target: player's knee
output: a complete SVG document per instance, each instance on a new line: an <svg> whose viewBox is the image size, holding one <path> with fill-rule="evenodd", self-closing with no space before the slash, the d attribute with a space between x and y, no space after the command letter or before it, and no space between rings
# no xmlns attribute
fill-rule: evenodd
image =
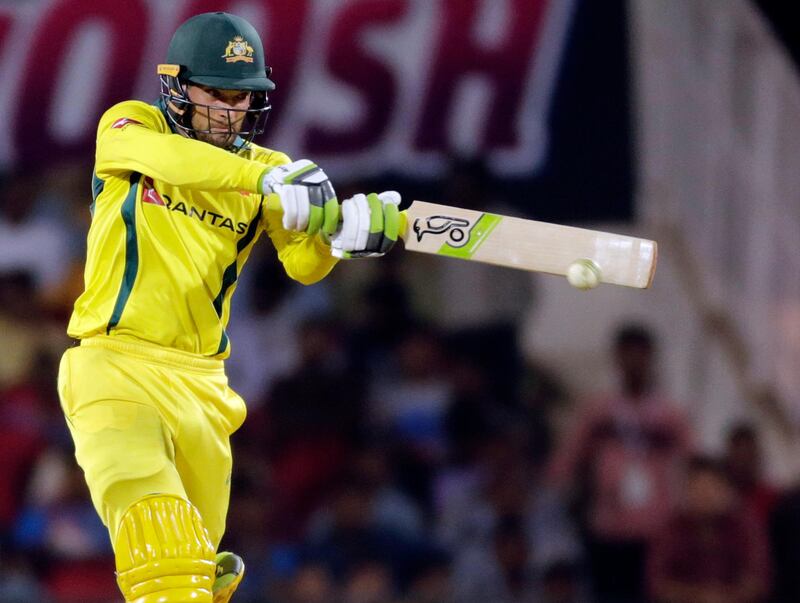
<svg viewBox="0 0 800 603"><path fill-rule="evenodd" d="M126 601L135 603L212 602L212 586L215 573L214 550L197 509L189 502L173 495L152 495L138 501L126 511L119 526L115 543L115 551L118 583Z"/></svg>

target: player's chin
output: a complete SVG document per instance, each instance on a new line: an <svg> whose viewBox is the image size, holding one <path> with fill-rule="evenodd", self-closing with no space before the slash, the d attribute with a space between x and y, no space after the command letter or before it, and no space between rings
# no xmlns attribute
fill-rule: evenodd
<svg viewBox="0 0 800 603"><path fill-rule="evenodd" d="M197 135L197 138L202 141L220 148L228 148L233 144L237 136L235 133L225 132L221 132L217 133L213 132L205 132Z"/></svg>

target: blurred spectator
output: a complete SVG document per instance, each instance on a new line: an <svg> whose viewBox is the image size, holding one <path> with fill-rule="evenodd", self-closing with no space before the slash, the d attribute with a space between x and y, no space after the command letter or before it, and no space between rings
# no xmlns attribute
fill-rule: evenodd
<svg viewBox="0 0 800 603"><path fill-rule="evenodd" d="M27 271L4 272L0 271L0 330L3 334L4 347L14 353L0 354L0 388L17 386L21 383L28 380L41 353L46 352L61 354L69 343L62 324L54 324L43 319L43 314L33 276Z"/></svg>
<svg viewBox="0 0 800 603"><path fill-rule="evenodd" d="M690 462L688 469L685 506L670 517L667 523L654 542L649 561L650 590L657 603L755 603L764 600L768 591L769 567L767 548L763 532L749 514L738 503L735 492L722 464L708 458L698 457Z"/></svg>
<svg viewBox="0 0 800 603"><path fill-rule="evenodd" d="M40 499L33 498L22 511L16 525L15 542L22 548L41 551L59 558L70 559L101 557L110 553L106 529L93 511L82 477L81 471L67 451L53 451L45 457L50 463L55 462L60 467L48 471L57 484L42 490L49 493Z"/></svg>
<svg viewBox="0 0 800 603"><path fill-rule="evenodd" d="M25 495L30 489L34 468L48 445L68 438L55 390L56 371L55 358L45 350L37 350L24 378L11 386L0 390L0 440L4 445L4 456L0 468L0 482L3 486L0 490L0 547L7 542L11 527L20 512Z"/></svg>
<svg viewBox="0 0 800 603"><path fill-rule="evenodd" d="M393 603L396 599L394 581L391 570L385 562L371 561L366 561L356 565L350 570L344 580L341 599L342 603Z"/></svg>
<svg viewBox="0 0 800 603"><path fill-rule="evenodd" d="M649 540L661 527L674 506L680 471L690 447L689 427L681 411L656 388L654 366L656 349L653 335L646 327L626 324L615 333L613 351L620 382L618 393L600 397L581 409L572 429L564 436L551 468L551 478L563 488L572 487L579 515L584 526L589 564L597 602L638 603L644 599L645 560Z"/></svg>
<svg viewBox="0 0 800 603"><path fill-rule="evenodd" d="M237 589L236 601L259 601L259 595L269 590L279 568L274 567L273 558L279 546L270 530L270 523L275 521L273 504L269 504L271 494L266 484L253 479L252 475L237 470L238 458L232 479L232 488L237 494L231 498L224 538L218 550L235 550L246 562L246 578Z"/></svg>
<svg viewBox="0 0 800 603"><path fill-rule="evenodd" d="M369 493L371 499L370 510L371 508L370 524L398 533L409 539L423 538L423 519L421 511L413 500L396 487L387 450L379 446L372 446L363 449L354 455L350 463L350 471ZM329 529L333 520L331 508L323 506L309 521L309 534L320 534Z"/></svg>
<svg viewBox="0 0 800 603"><path fill-rule="evenodd" d="M488 368L472 354L465 352L462 346L449 342L447 349L449 372L452 386L451 399L444 417L444 427L446 431L448 454L446 472L451 473L468 468L476 461L481 447L502 422L508 418L508 405L503 405L497 393L492 387L492 380Z"/></svg>
<svg viewBox="0 0 800 603"><path fill-rule="evenodd" d="M37 221L57 223L63 235L65 256L61 259L66 268L56 286L49 286L41 291L44 306L51 315L61 321L66 321L71 313L74 302L83 291L84 283L83 277L87 236L91 220L92 204L92 191L90 186L92 170L91 163L80 160L61 163L50 168L43 174L40 192L32 216Z"/></svg>
<svg viewBox="0 0 800 603"><path fill-rule="evenodd" d="M442 343L438 333L433 327L417 325L406 329L397 348L397 372L371 382L369 395L370 403L369 410L372 426L394 445L400 485L427 510L431 503L431 482L435 466L444 460L447 448L447 442L444 422L450 399L451 385L446 376Z"/></svg>
<svg viewBox="0 0 800 603"><path fill-rule="evenodd" d="M114 576L114 561L106 529L100 521L89 499L81 470L74 461L70 452L53 450L43 458L51 465L47 470L50 478L57 483L49 487L39 489L44 494L41 498L33 497L21 513L15 528L15 545L45 562L44 577L48 590L57 603L82 603L105 602L116 598L118 591Z"/></svg>
<svg viewBox="0 0 800 603"><path fill-rule="evenodd" d="M480 385L481 392L484 396L494 398L494 402L503 410L518 410L522 376L524 365L517 339L517 331L508 324L494 324L460 329L448 332L446 340L448 359L466 365L461 368L474 369L478 371L477 376L484 381Z"/></svg>
<svg viewBox="0 0 800 603"><path fill-rule="evenodd" d="M566 386L556 374L543 364L528 358L522 369L520 388L520 402L524 421L529 431L531 440L529 444L532 457L536 462L543 463L550 460L555 443L554 426L557 422L557 415L563 412L568 403L569 398Z"/></svg>
<svg viewBox="0 0 800 603"><path fill-rule="evenodd" d="M524 518L518 515L504 515L498 519L493 529L489 546L485 547L464 549L455 560L453 577L456 603L538 603L541 599L540 585L532 559L528 540L525 533Z"/></svg>
<svg viewBox="0 0 800 603"><path fill-rule="evenodd" d="M406 596L402 599L403 603L453 603L453 583L450 560L449 556L441 551L431 551L427 554L418 555L413 563L409 573L408 586Z"/></svg>
<svg viewBox="0 0 800 603"><path fill-rule="evenodd" d="M728 474L746 511L750 512L754 518L758 520L762 526L766 526L771 512L779 496L779 492L777 488L768 483L763 474L762 456L761 445L755 428L751 425L742 423L732 427L728 433L725 463Z"/></svg>
<svg viewBox="0 0 800 603"><path fill-rule="evenodd" d="M385 564L391 574L393 583L403 583L407 577L415 556L431 549L427 543L406 536L389 528L373 523L374 512L373 507L374 500L372 487L357 476L351 475L345 477L336 488L330 504L330 525L311 534L303 546L303 559L319 562L329 569L336 580L342 584L358 568L367 563Z"/></svg>
<svg viewBox="0 0 800 603"><path fill-rule="evenodd" d="M303 286L288 278L274 251L267 242L260 241L252 250L247 269L243 271L236 285L236 303L232 305L230 321L227 330L235 350L225 364L231 385L247 402L249 411L256 409L265 399L276 380L284 377L296 370L300 362L299 333L302 324L313 317L327 314L330 308L329 284L324 281L309 287Z"/></svg>
<svg viewBox="0 0 800 603"><path fill-rule="evenodd" d="M590 599L586 590L582 573L579 566L573 562L567 561L555 561L545 568L541 579L542 603L590 603Z"/></svg>
<svg viewBox="0 0 800 603"><path fill-rule="evenodd" d="M557 560L578 561L582 555L575 527L564 512L563 502L556 491L544 485L538 475L538 469L526 458L524 442L510 430L499 432L485 444L472 482L465 481L462 489L453 489L440 497L437 512L437 532L443 545L455 555L468 550L486 551L490 548L493 534L503 517L521 517L523 533L529 550L528 560L538 572Z"/></svg>
<svg viewBox="0 0 800 603"><path fill-rule="evenodd" d="M335 603L339 603L336 585L329 569L323 564L319 562L309 562L304 564L299 568L292 581L286 596L277 599L278 603Z"/></svg>
<svg viewBox="0 0 800 603"><path fill-rule="evenodd" d="M47 595L39 582L26 557L18 553L6 553L0 549L0 600L4 603L51 603L51 599Z"/></svg>
<svg viewBox="0 0 800 603"><path fill-rule="evenodd" d="M34 212L41 189L42 174L31 171L14 173L0 190L0 273L24 272L30 275L37 293L45 292L60 285L67 271L70 256L63 226L53 220L37 217Z"/></svg>
<svg viewBox="0 0 800 603"><path fill-rule="evenodd" d="M800 600L800 548L800 486L795 486L780 497L776 503L771 516L769 526L770 546L774 568L774 586L772 603L793 603Z"/></svg>
<svg viewBox="0 0 800 603"><path fill-rule="evenodd" d="M490 327L463 329L446 336L448 371L452 387L452 397L445 419L448 441L448 469L452 471L474 460L476 449L504 425L515 425L517 431L524 434L528 455L537 463L544 461L550 450L551 437L548 414L561 395L559 385L546 371L532 364L526 365L518 348L516 333L501 325Z"/></svg>
<svg viewBox="0 0 800 603"><path fill-rule="evenodd" d="M401 264L400 255L389 253L381 261L381 266L359 290L357 297L341 310L351 328L348 344L349 354L356 370L371 380L383 380L396 371L395 350L410 326L419 322L410 302L408 289L401 274Z"/></svg>
<svg viewBox="0 0 800 603"><path fill-rule="evenodd" d="M275 503L283 518L282 526L286 534L298 533L311 511L318 505L325 490L343 469L348 459L348 454L358 440L363 410L364 385L349 369L344 351L339 324L327 318L317 318L306 321L300 328L300 363L296 371L276 382L269 396L266 407L273 486L277 497Z"/></svg>
<svg viewBox="0 0 800 603"><path fill-rule="evenodd" d="M444 420L448 452L446 462L437 468L434 480L434 512L440 517L452 510L454 501L462 501L476 496L482 482L491 472L492 453L498 449L491 446L497 440L497 434L512 420L508 403L502 403L497 391L491 387L492 381L489 370L476 356L451 341L448 344L448 363L452 386L452 394Z"/></svg>

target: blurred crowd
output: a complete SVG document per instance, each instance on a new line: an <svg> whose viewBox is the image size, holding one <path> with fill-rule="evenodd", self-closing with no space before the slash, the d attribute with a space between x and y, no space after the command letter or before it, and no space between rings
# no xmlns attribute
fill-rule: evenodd
<svg viewBox="0 0 800 603"><path fill-rule="evenodd" d="M672 401L657 384L659 339L647 324L620 324L608 344L609 364L615 366L617 389L578 399L570 392L569 375L554 374L545 360L524 357L517 342L520 322L537 298L531 275L504 269L393 252L381 260L348 262L319 284L306 288L287 280L267 240L257 246L237 286L229 331L233 354L227 365L231 384L248 401L249 417L234 439L232 497L223 547L244 557L248 574L234 601L256 603L772 603L800 601L800 491L773 486L764 478L758 429L747 423L730 424L723 453L713 457L696 448L694 427L685 416L688 401ZM109 540L91 505L58 402L55 384L60 353L72 343L64 332L72 301L82 289L82 263L89 217L89 166L71 165L8 176L0 185L0 330L5 350L0 364L0 602L95 603L118 601ZM443 187L445 203L502 210L502 199L488 199L476 167L459 165Z"/></svg>

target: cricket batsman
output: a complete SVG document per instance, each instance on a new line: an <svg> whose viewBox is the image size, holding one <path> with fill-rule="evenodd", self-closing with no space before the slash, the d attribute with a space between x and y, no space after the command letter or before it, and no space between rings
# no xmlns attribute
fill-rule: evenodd
<svg viewBox="0 0 800 603"><path fill-rule="evenodd" d="M271 239L288 276L308 285L326 277L340 258L380 256L398 239L400 196L394 192L356 196L340 204L325 172L309 160L292 162L285 154L255 145L252 138L262 132L270 109L268 93L275 88L257 31L243 18L221 12L196 15L178 27L170 43L165 63L158 66L162 94L154 105L128 100L109 109L99 120L84 291L75 304L67 332L80 343L65 352L59 369L59 395L95 508L109 531L115 554L117 581L126 601L139 603L228 602L242 578L245 565L237 555L216 550L224 531L232 464L229 438L245 419L245 403L228 385L223 363L231 348L225 329L238 276L262 231Z"/></svg>

